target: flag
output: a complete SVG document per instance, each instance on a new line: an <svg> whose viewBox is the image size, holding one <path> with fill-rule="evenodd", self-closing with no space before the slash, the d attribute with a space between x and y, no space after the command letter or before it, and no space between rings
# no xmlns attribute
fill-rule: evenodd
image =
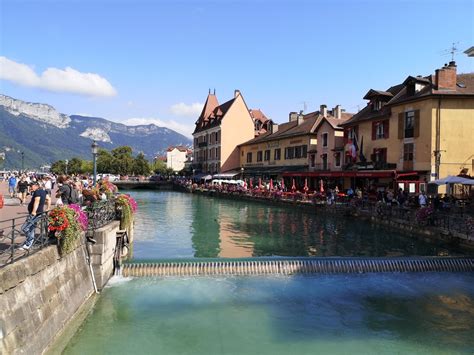
<svg viewBox="0 0 474 355"><path fill-rule="evenodd" d="M361 140L360 146L359 157L360 161L365 163L366 161L366 159L363 153L363 137L362 135Z"/></svg>

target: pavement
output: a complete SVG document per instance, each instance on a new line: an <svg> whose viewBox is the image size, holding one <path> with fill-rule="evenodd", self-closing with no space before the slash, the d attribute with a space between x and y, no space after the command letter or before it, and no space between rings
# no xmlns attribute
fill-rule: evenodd
<svg viewBox="0 0 474 355"><path fill-rule="evenodd" d="M11 245L12 225L15 224L15 238L14 243L16 247L14 252L15 258L22 257L20 256L24 255L29 253L16 248L23 243L25 239L25 237L19 233L19 229L26 219L27 213L27 208L32 196L28 196L23 206L20 205L20 201L17 197L11 198L8 192L8 182L4 181L0 183L0 192L4 197L4 206L0 210L0 267L6 262L8 261L11 256ZM53 191L52 206L53 207L56 201L55 195L55 191Z"/></svg>

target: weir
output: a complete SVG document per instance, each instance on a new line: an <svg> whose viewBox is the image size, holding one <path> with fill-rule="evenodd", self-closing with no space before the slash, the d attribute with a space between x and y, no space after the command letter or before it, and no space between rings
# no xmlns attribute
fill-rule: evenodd
<svg viewBox="0 0 474 355"><path fill-rule="evenodd" d="M381 258L332 257L318 258L311 258L272 259L258 260L254 259L238 260L215 260L181 261L141 262L124 263L114 273L127 277L179 276L244 275L264 275L273 274L280 275L305 274L368 273L405 272L474 272L474 257L415 257Z"/></svg>

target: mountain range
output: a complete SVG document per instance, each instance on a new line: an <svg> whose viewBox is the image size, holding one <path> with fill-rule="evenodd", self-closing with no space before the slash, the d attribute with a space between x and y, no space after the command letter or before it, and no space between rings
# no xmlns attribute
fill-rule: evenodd
<svg viewBox="0 0 474 355"><path fill-rule="evenodd" d="M170 129L152 124L148 125L129 126L107 120L103 118L74 115L69 116L58 112L55 108L47 104L26 102L0 94L0 169L22 168L22 155L24 168L38 168L44 165L50 165L53 161L68 159L75 157L91 160L91 144L93 140L97 141L100 147L108 150L125 145L132 147L134 154L141 152L145 154L146 159L151 160L156 156L165 154L167 147L176 145L191 146L193 142L188 138Z"/></svg>

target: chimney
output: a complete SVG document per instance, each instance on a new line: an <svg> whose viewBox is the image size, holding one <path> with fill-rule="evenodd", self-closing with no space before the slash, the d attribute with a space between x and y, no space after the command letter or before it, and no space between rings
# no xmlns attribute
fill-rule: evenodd
<svg viewBox="0 0 474 355"><path fill-rule="evenodd" d="M296 121L298 116L297 112L290 112L289 115L289 122L291 122Z"/></svg>
<svg viewBox="0 0 474 355"><path fill-rule="evenodd" d="M456 90L456 74L457 76L456 63L452 61L447 65L442 68L435 71L435 76L436 86L438 90Z"/></svg>
<svg viewBox="0 0 474 355"><path fill-rule="evenodd" d="M240 90L234 90L234 98L237 98L237 96L241 95Z"/></svg>
<svg viewBox="0 0 474 355"><path fill-rule="evenodd" d="M323 104L324 105L320 105L320 113L323 117L327 117L327 106Z"/></svg>
<svg viewBox="0 0 474 355"><path fill-rule="evenodd" d="M303 111L300 111L297 117L297 123L299 126L302 122L303 124L304 118Z"/></svg>
<svg viewBox="0 0 474 355"><path fill-rule="evenodd" d="M271 132L272 134L278 132L278 124L274 123L272 123L271 126Z"/></svg>
<svg viewBox="0 0 474 355"><path fill-rule="evenodd" d="M333 116L337 119L341 119L342 117L342 109L340 105L337 105L333 110Z"/></svg>

